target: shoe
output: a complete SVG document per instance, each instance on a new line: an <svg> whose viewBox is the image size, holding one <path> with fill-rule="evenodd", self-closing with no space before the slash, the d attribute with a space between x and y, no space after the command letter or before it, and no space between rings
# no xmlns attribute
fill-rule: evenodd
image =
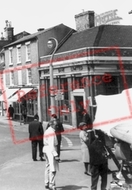
<svg viewBox="0 0 132 190"><path fill-rule="evenodd" d="M87 172L84 172L84 174L91 176L91 174Z"/></svg>
<svg viewBox="0 0 132 190"><path fill-rule="evenodd" d="M48 189L49 189L49 185L45 185L45 188Z"/></svg>
<svg viewBox="0 0 132 190"><path fill-rule="evenodd" d="M44 160L41 156L40 161L45 161L45 158Z"/></svg>
<svg viewBox="0 0 132 190"><path fill-rule="evenodd" d="M57 190L57 188L55 187L49 187L50 190Z"/></svg>
<svg viewBox="0 0 132 190"><path fill-rule="evenodd" d="M39 161L37 159L33 159L33 161Z"/></svg>

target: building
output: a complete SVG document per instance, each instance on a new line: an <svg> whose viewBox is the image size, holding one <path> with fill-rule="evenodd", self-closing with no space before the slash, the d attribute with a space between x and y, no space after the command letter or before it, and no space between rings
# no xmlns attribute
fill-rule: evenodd
<svg viewBox="0 0 132 190"><path fill-rule="evenodd" d="M71 35L63 45L59 48L54 57L53 63L54 73L54 86L56 90L56 112L61 119L65 123L72 124L72 126L77 127L80 121L80 111L84 108L90 111L93 119L94 117L94 110L89 108L92 106L96 106L94 100L94 96L101 94L106 95L119 94L123 89L132 88L132 39L132 26L114 25L101 25L94 28L94 15L93 11L87 11L75 16L77 29L79 30ZM50 114L50 105L49 66L49 62L50 56L43 56L40 60L41 65L39 71L40 81L40 85L44 85L44 90L45 90L41 99L41 106L42 112L47 113L42 116L44 121L48 121ZM61 93L60 98L58 98L58 93Z"/></svg>
<svg viewBox="0 0 132 190"><path fill-rule="evenodd" d="M6 87L5 93L3 95L5 102L8 102L8 106L11 102L12 103L15 110L15 117L16 119L20 118L21 112L21 106L22 104L26 106L27 110L28 121L30 121L37 112L40 116L40 95L41 88L39 85L39 79L38 72L37 68L38 68L40 63L39 62L41 56L48 55L51 51L47 46L48 39L51 37L55 37L58 41L60 46L64 43L65 39L66 41L74 31L74 30L62 24L46 29L42 28L37 30L37 32L33 34L27 35L5 46L4 45L5 65L5 69L4 71ZM21 36L22 35L17 35L17 37ZM7 105L6 108L7 110Z"/></svg>

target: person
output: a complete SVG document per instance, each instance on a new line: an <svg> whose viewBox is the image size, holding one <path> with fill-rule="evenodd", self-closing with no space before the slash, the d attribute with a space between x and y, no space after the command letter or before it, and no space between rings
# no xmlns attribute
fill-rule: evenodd
<svg viewBox="0 0 132 190"><path fill-rule="evenodd" d="M97 183L98 185L99 176L101 176L101 190L106 190L107 184L108 165L107 158L107 152L104 145L104 138L102 134L101 134L99 130L98 129L98 133L93 136L95 137L94 139L89 146L90 158L91 175L91 190L97 190Z"/></svg>
<svg viewBox="0 0 132 190"><path fill-rule="evenodd" d="M86 110L87 109L83 109L82 114L82 122L86 123L87 127L87 128L92 129L92 120L90 116Z"/></svg>
<svg viewBox="0 0 132 190"><path fill-rule="evenodd" d="M81 130L79 134L80 139L81 143L82 158L83 164L84 162L84 167L85 169L84 174L91 176L90 171L90 158L88 144L89 146L89 141L87 129L86 123L83 122L79 124L80 130Z"/></svg>
<svg viewBox="0 0 132 190"><path fill-rule="evenodd" d="M10 118L13 119L14 111L14 109L12 105L10 104L9 108L8 109L8 110L9 120Z"/></svg>
<svg viewBox="0 0 132 190"><path fill-rule="evenodd" d="M49 123L49 127L46 130L44 134L44 144L43 151L45 155L46 163L45 168L46 166L45 171L45 188L48 189L52 190L56 190L56 185L55 180L56 174L58 167L58 161L59 159L57 151L57 145L58 143L56 135L55 130L56 125L52 119Z"/></svg>
<svg viewBox="0 0 132 190"><path fill-rule="evenodd" d="M58 142L57 149L58 156L60 159L60 155L61 147L62 137L61 133L65 131L64 130L62 122L61 123L59 119L58 119L56 114L52 114L51 116L51 120L55 121L56 125L56 130L55 131L57 138ZM47 129L49 125L48 123L47 127ZM58 161L61 162L61 160Z"/></svg>
<svg viewBox="0 0 132 190"><path fill-rule="evenodd" d="M27 115L27 109L25 105L23 103L21 109L21 110L23 121L24 125L26 123Z"/></svg>
<svg viewBox="0 0 132 190"><path fill-rule="evenodd" d="M39 122L39 116L36 114L34 117L34 121L30 122L29 125L29 139L31 140L32 152L32 157L33 161L37 161L37 147L39 144L39 156L41 161L44 161L43 156L43 136L44 132L43 131L43 127L41 122Z"/></svg>

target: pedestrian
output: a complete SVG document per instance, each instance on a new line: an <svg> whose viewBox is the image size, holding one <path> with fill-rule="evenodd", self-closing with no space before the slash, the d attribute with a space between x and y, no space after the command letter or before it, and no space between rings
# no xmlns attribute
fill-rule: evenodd
<svg viewBox="0 0 132 190"><path fill-rule="evenodd" d="M81 143L81 144L82 160L84 164L84 170L85 168L84 174L91 176L90 171L90 160L89 149L88 145L89 147L89 139L87 129L86 123L83 122L79 124L79 126L80 130L81 130L79 135Z"/></svg>
<svg viewBox="0 0 132 190"><path fill-rule="evenodd" d="M90 116L86 110L87 109L83 109L82 114L82 122L86 123L87 127L87 128L92 129L93 125L92 127L92 120Z"/></svg>
<svg viewBox="0 0 132 190"><path fill-rule="evenodd" d="M52 114L51 116L51 120L55 121L56 125L56 130L55 131L57 138L58 142L57 149L58 156L60 159L61 146L62 138L62 134L60 133L64 132L64 128L62 122L61 123L59 119L58 119L56 114ZM47 127L47 129L49 125L48 123ZM61 160L58 161L61 162Z"/></svg>
<svg viewBox="0 0 132 190"><path fill-rule="evenodd" d="M99 175L101 178L101 186L100 190L106 190L107 184L108 165L107 158L107 152L104 145L105 144L104 139L103 133L101 133L98 129L98 133L95 135L95 139L91 143L89 146L90 157L91 175L91 190L97 190L97 186L99 178Z"/></svg>
<svg viewBox="0 0 132 190"><path fill-rule="evenodd" d="M32 157L33 161L37 161L37 147L39 144L39 156L41 161L44 161L43 156L43 136L44 132L43 131L43 127L41 122L39 122L39 116L36 114L34 117L34 121L30 122L29 125L29 139L31 140L32 152Z"/></svg>
<svg viewBox="0 0 132 190"><path fill-rule="evenodd" d="M49 123L49 127L46 130L44 134L44 146L43 151L45 154L46 163L45 168L46 166L45 171L45 188L48 189L52 190L56 190L56 184L55 180L56 174L58 167L58 161L59 159L57 151L57 147L58 143L56 135L55 130L56 125L52 119Z"/></svg>
<svg viewBox="0 0 132 190"><path fill-rule="evenodd" d="M23 121L24 124L26 124L27 118L27 109L25 105L23 103L21 109L21 110Z"/></svg>
<svg viewBox="0 0 132 190"><path fill-rule="evenodd" d="M8 109L8 113L9 119L13 119L14 113L14 109L12 105L10 104L9 108Z"/></svg>

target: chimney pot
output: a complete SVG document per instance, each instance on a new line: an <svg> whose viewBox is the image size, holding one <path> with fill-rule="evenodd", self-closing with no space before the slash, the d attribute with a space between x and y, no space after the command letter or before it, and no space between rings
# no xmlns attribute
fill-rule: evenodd
<svg viewBox="0 0 132 190"><path fill-rule="evenodd" d="M39 28L37 31L39 32L40 31L46 30L43 28Z"/></svg>

